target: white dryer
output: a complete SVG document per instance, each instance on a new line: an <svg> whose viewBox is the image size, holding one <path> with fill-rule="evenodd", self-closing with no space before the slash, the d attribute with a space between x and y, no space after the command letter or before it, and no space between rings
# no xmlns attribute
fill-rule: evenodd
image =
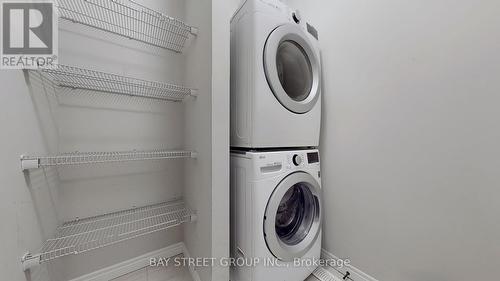
<svg viewBox="0 0 500 281"><path fill-rule="evenodd" d="M293 151L275 151L259 152L231 151L231 256L235 261L236 266L231 267L231 281L304 281L316 267L313 263L320 258L322 225L322 209L321 188L319 154L318 150L297 150Z"/></svg>
<svg viewBox="0 0 500 281"><path fill-rule="evenodd" d="M231 146L247 148L300 147L317 147L319 143L321 112L321 66L317 32L313 27L301 19L297 11L293 11L279 0L247 0L231 19Z"/></svg>

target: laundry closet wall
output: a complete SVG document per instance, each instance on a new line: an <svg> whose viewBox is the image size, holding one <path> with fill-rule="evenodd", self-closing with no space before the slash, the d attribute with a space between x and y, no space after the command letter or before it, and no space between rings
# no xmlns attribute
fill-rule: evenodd
<svg viewBox="0 0 500 281"><path fill-rule="evenodd" d="M122 97L85 91L80 95L65 94L59 97L60 106L56 107L54 119L59 135L59 152L82 151L125 151L133 149L144 150L159 148L178 149L185 147L184 131L187 126L185 119L185 105L181 103L161 102L146 99ZM61 185L60 190L61 195L59 213L63 222L75 217L86 217L138 206L142 206L169 200L183 195L185 187L183 161L192 161L188 159L110 164L58 168ZM163 81L185 85L185 59L191 55L188 49L180 54L128 40L71 23L61 22L59 41L61 63L155 81ZM104 249L62 259L56 262L63 263L59 272L65 271L61 280L70 279L169 245L182 240L182 228L176 228L117 245L109 249ZM185 19L185 1L175 1L143 1L142 3L155 10L162 11L175 18ZM197 83L187 87L198 87Z"/></svg>
<svg viewBox="0 0 500 281"><path fill-rule="evenodd" d="M185 242L192 256L214 258L229 257L229 91L230 19L240 0L217 0L207 1L191 0L186 2L187 21L211 32L210 36L199 37L192 47L195 54L187 58L186 67L186 76L188 80L201 85L211 94L209 98L188 105L186 113L186 144L206 153L206 157L196 162L190 161L186 162L186 190L185 197L189 205L198 206L200 218L205 218L198 223L186 225L185 232ZM229 280L229 268L216 266L198 268L198 272L202 280ZM208 116L205 111L207 108L211 109ZM207 20L211 23L206 25Z"/></svg>
<svg viewBox="0 0 500 281"><path fill-rule="evenodd" d="M0 205L2 209L0 213L0 221L2 225L0 229L0 236L4 242L0 243L0 271L2 280L22 281L26 280L20 264L20 257L29 249L37 249L42 245L44 238L52 235L57 224L57 218L59 201L57 175L53 169L45 171L38 170L32 174L30 178L25 178L20 167L19 156L26 152L26 148L36 152L46 154L55 147L57 136L55 129L50 127L45 130L41 128L41 120L50 119L50 113L40 113L40 109L34 106L33 102L34 98L43 104L44 98L31 96L22 71L10 71L0 70L0 83L2 87L0 91L0 126L1 130L0 139ZM36 271L36 281L50 281L45 267ZM45 102L44 106L50 106Z"/></svg>
<svg viewBox="0 0 500 281"><path fill-rule="evenodd" d="M500 98L500 16L500 4L496 0L473 1L390 1L353 1L289 0L290 5L301 10L303 17L318 28L323 61L323 115L321 143L325 216L323 248L339 257L349 257L355 266L382 281L419 280L497 280L500 273L498 262L500 258L500 226L498 222L500 190L500 148L499 110Z"/></svg>
<svg viewBox="0 0 500 281"><path fill-rule="evenodd" d="M182 55L75 24L61 21L59 31L59 51L60 63L155 81L169 82L199 89L198 98L180 103L155 101L146 99L77 90L58 95L34 73L28 74L18 70L1 70L0 125L2 129L0 166L1 172L0 203L2 207L0 236L4 242L0 247L0 279L5 278L11 281L23 281L28 279L21 269L20 258L26 251L37 252L44 240L53 236L57 223L77 217L84 217L161 202L183 196L188 206L199 213L197 222L74 256L65 257L34 269L30 281L67 280L178 242L184 242L193 257L227 256L229 251L229 201L229 20L231 12L224 6L222 0L205 1L189 0L143 0L138 2L201 29ZM193 150L198 152L198 159L187 159L107 164L88 166L37 169L23 175L19 161L20 154L47 155L63 152L86 151L113 151L156 148ZM228 279L228 269L197 268L202 281Z"/></svg>

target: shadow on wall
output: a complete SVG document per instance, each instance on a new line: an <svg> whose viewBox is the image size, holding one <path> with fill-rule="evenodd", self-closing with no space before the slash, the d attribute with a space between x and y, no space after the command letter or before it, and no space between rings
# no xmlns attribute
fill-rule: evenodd
<svg viewBox="0 0 500 281"><path fill-rule="evenodd" d="M56 234L57 226L73 215L64 214L63 190L68 191L68 183L81 183L76 187L92 187L96 190L83 188L96 196L98 190L107 185L117 186L118 181L120 189L130 188L120 179L126 174L128 181L132 184L146 178L159 178L168 180L170 176L181 173L180 166L176 161L153 161L146 162L99 164L90 166L72 167L48 167L23 171L25 183L32 201L26 204L26 208L32 208L36 217L36 225L43 242ZM95 91L58 87L56 82L44 75L41 71L25 70L24 75L42 137L40 141L43 145L43 154L56 155L65 152L62 146L81 146L72 140L61 136L61 132L69 128L61 126L71 114L83 110L93 112L99 111L114 112L118 114L139 114L147 116L158 115L157 119L169 119L168 109L177 105L171 102ZM26 271L25 276L28 281L46 281L62 280L65 273L64 262L49 262ZM102 210L96 205L91 215L109 212L109 210ZM169 193L173 198L180 197L179 192L175 190ZM35 254L39 253L43 245L35 249L26 249ZM131 137L130 142L137 142ZM175 171L172 173L165 173L165 171ZM167 194L169 188L164 188ZM174 186L179 185L172 181ZM160 199L165 202L165 197ZM137 203L142 206L142 201Z"/></svg>
<svg viewBox="0 0 500 281"><path fill-rule="evenodd" d="M37 222L38 222L39 235L44 241L54 235L56 227L59 223L58 202L59 197L58 196L60 187L56 168L45 168L32 171L24 171L25 182L28 188ZM55 280L51 277L56 276L50 272L58 270L52 269L45 265L41 265L25 271L26 280L31 281L46 281ZM33 253L38 253L43 246L38 249L29 249L36 251Z"/></svg>
<svg viewBox="0 0 500 281"><path fill-rule="evenodd" d="M46 266L38 266L38 267L25 271L25 273L26 281L51 281L53 280L49 277L50 275Z"/></svg>
<svg viewBox="0 0 500 281"><path fill-rule="evenodd" d="M31 200L29 203L33 208L40 237L45 240L53 236L60 221L60 214L58 213L60 188L58 172L56 168L52 167L48 168L26 171L23 172L25 181ZM57 124L53 112L54 108L54 101L50 99L50 90L43 86L41 80L30 78L30 71L24 70L24 77L27 84L42 136L41 142L46 152L53 153L57 150L58 142ZM53 280L52 269L45 265L41 265L26 271L25 276L27 281L49 281ZM39 252L40 248L36 249L26 249L34 252L35 254Z"/></svg>

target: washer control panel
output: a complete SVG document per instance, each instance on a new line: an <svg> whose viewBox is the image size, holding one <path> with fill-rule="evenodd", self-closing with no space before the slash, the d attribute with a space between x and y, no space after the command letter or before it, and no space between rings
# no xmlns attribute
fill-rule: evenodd
<svg viewBox="0 0 500 281"><path fill-rule="evenodd" d="M287 155L287 165L286 165L288 169L300 168L311 164L319 163L319 153L316 151L296 151L298 152L294 152Z"/></svg>
<svg viewBox="0 0 500 281"><path fill-rule="evenodd" d="M319 152L316 150L304 150L302 151L294 151L286 154L286 161L284 165L285 170L291 171L296 170L300 170L304 169L309 166L315 165L319 165Z"/></svg>
<svg viewBox="0 0 500 281"><path fill-rule="evenodd" d="M311 167L319 167L319 152L315 149L311 149L309 150L284 151L268 152L249 152L255 158L254 164L256 174L274 174L279 172L309 169Z"/></svg>
<svg viewBox="0 0 500 281"><path fill-rule="evenodd" d="M288 155L288 163L291 164L296 167L300 167L306 164L310 164L319 163L319 153L315 151L316 152L298 152Z"/></svg>
<svg viewBox="0 0 500 281"><path fill-rule="evenodd" d="M319 163L319 154L316 150L315 152L308 152L307 155L307 160L309 164L318 163Z"/></svg>

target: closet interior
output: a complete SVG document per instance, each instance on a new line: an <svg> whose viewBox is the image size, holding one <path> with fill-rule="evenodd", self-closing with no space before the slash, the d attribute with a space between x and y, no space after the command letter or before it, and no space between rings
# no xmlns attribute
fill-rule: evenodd
<svg viewBox="0 0 500 281"><path fill-rule="evenodd" d="M211 116L212 112L211 39L211 1L178 0L164 1L100 0L57 0L59 23L59 67L55 69L24 70L24 76L37 117L42 137L43 151L27 147L20 164L32 196L43 242L38 248L27 249L20 262L25 274L50 276L48 280L88 280L113 279L124 273L117 266L131 260L152 255L209 257L214 250L210 234L212 223L212 163ZM211 280L211 269L191 267L192 279Z"/></svg>

